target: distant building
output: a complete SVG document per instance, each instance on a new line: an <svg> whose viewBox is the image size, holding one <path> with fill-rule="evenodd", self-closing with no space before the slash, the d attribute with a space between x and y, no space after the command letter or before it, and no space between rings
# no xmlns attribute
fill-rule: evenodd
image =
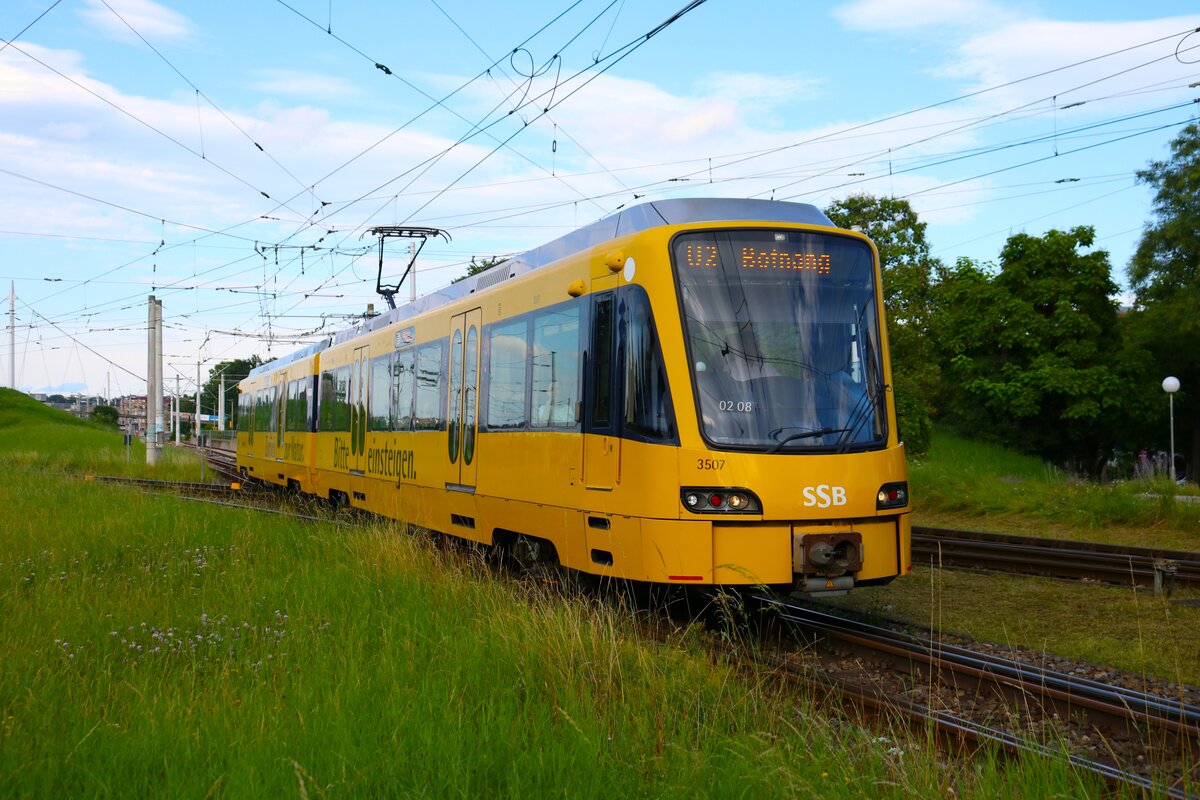
<svg viewBox="0 0 1200 800"><path fill-rule="evenodd" d="M146 395L139 396L129 396L118 398L115 404L119 413L119 426L123 432L139 436L143 436L145 432L146 402Z"/></svg>

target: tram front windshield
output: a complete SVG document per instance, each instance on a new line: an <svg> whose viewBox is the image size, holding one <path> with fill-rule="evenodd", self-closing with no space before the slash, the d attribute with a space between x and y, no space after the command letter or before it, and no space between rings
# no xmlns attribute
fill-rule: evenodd
<svg viewBox="0 0 1200 800"><path fill-rule="evenodd" d="M887 434L874 264L870 247L860 240L834 234L795 231L727 230L681 234L673 240L672 255L679 286L691 368L703 436L713 447L771 452L841 452L881 447Z"/></svg>

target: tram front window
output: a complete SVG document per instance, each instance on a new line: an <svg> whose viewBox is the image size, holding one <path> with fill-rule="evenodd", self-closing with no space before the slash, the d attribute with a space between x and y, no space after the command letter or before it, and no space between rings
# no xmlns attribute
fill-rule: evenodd
<svg viewBox="0 0 1200 800"><path fill-rule="evenodd" d="M886 440L886 419L874 266L871 249L861 241L838 235L799 231L735 230L682 234L673 241L672 255L679 286L693 379L703 435L712 446L769 452L842 451L880 447Z"/></svg>

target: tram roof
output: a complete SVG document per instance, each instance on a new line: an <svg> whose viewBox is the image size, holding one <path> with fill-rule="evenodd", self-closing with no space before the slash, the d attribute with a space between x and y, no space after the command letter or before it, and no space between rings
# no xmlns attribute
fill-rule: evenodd
<svg viewBox="0 0 1200 800"><path fill-rule="evenodd" d="M391 325L533 271L569 256L616 238L663 226L705 222L755 221L796 223L829 227L836 227L824 213L812 205L779 201L727 198L681 198L646 202L626 208L538 247L515 256L495 267L399 306L354 327L334 334L333 343L337 344L374 330Z"/></svg>
<svg viewBox="0 0 1200 800"><path fill-rule="evenodd" d="M620 236L632 235L661 226L708 222L777 222L836 227L822 211L813 205L771 200L728 198L678 198L645 202L628 207L538 247L515 256L492 268L404 304L293 353L254 368L250 376L272 371L295 361L308 357L329 347L416 316L472 294L479 292Z"/></svg>

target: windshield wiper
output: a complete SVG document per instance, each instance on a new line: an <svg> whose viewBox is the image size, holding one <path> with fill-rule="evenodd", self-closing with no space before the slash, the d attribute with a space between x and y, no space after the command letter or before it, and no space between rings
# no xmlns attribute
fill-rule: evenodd
<svg viewBox="0 0 1200 800"><path fill-rule="evenodd" d="M832 433L840 433L845 432L849 429L839 428L832 428L827 427L819 429L804 431L789 435L778 441L770 448L766 452L766 454L774 454L780 451L786 444L797 440L822 436ZM778 432L782 432L781 428Z"/></svg>
<svg viewBox="0 0 1200 800"><path fill-rule="evenodd" d="M853 438L866 421L873 418L870 412L886 413L886 409L882 402L890 386L884 384L876 385L874 392L865 392L852 411L850 423L852 427L842 430L848 435L839 437L837 453L846 453Z"/></svg>

